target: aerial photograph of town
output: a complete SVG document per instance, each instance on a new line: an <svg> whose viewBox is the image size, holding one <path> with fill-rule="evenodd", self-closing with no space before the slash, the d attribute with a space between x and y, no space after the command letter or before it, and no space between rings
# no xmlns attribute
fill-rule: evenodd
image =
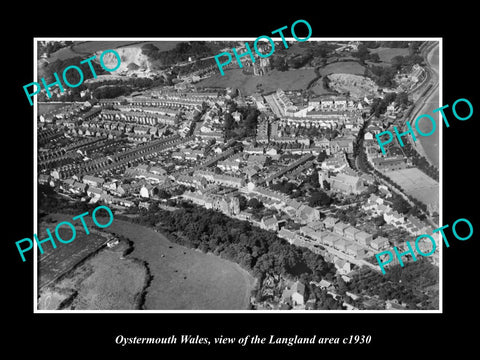
<svg viewBox="0 0 480 360"><path fill-rule="evenodd" d="M439 121L440 94L441 42L437 39L311 39L302 42L287 37L288 49L275 37L274 52L269 41L258 42L262 52L272 54L266 58L253 51L252 41L234 38L214 39L41 39L36 40L36 81L45 78L49 84L68 67L71 86L42 88L35 98L36 143L35 176L38 239L46 239L47 229L66 240L73 236L67 225L54 232L57 225L68 221L76 227L76 240L53 247L45 241L42 254L37 249L35 306L38 310L131 311L220 311L264 312L287 311L437 311L441 308L440 251L413 259L408 247L419 235L428 234L440 226L440 135L427 120L417 123L425 136L394 138L380 148L376 135L389 131L406 133L420 114L430 114ZM99 206L109 207L114 219L107 228L98 227L90 215ZM395 248L405 255L385 261L383 274L376 254ZM253 54L236 59L232 49L245 54L247 41ZM418 245L427 254L433 245L426 240ZM97 211L98 222L107 223L106 211ZM215 58L220 53L232 53L232 61L226 64L227 57ZM442 240L434 235L438 250Z"/></svg>

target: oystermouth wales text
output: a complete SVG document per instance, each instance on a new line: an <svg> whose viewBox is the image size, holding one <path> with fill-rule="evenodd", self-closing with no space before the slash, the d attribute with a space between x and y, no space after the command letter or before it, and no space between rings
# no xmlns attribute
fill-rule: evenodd
<svg viewBox="0 0 480 360"><path fill-rule="evenodd" d="M123 346L127 345L156 344L172 344L207 345L215 344L217 345L226 344L224 345L238 344L242 346L249 344L274 345L284 345L289 346L305 344L360 344L369 344L372 339L371 335L352 335L343 338L337 337L318 337L314 335L310 337L302 337L297 335L290 337L279 337L271 334L267 337L255 335L249 335L238 337L225 337L222 335L219 337L214 337L212 342L210 338L206 337L187 335L182 335L179 337L173 335L166 337L125 337L119 334L115 339L115 343Z"/></svg>

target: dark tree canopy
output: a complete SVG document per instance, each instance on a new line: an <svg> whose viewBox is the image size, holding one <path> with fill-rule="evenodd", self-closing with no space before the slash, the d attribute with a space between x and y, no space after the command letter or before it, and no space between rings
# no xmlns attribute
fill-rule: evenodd
<svg viewBox="0 0 480 360"><path fill-rule="evenodd" d="M324 191L320 190L319 190L312 193L309 201L309 205L313 207L318 206L324 206L329 205L332 201L332 200Z"/></svg>

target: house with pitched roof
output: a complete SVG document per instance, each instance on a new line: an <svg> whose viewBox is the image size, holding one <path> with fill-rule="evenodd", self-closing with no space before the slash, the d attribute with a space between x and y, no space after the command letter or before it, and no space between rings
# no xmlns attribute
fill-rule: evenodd
<svg viewBox="0 0 480 360"><path fill-rule="evenodd" d="M103 192L100 188L92 187L94 186L89 186L87 191L87 195L93 198L99 198L102 196Z"/></svg>
<svg viewBox="0 0 480 360"><path fill-rule="evenodd" d="M89 175L85 175L82 179L82 182L90 186L97 187L101 187L105 181L103 178Z"/></svg>
<svg viewBox="0 0 480 360"><path fill-rule="evenodd" d="M389 240L384 237L380 236L375 239L371 240L370 245L372 248L373 249L379 251L387 249L389 246Z"/></svg>
<svg viewBox="0 0 480 360"><path fill-rule="evenodd" d="M263 217L261 220L260 225L261 223L261 228L268 230L278 231L279 230L278 225L278 220L275 215L271 215L273 216Z"/></svg>
<svg viewBox="0 0 480 360"><path fill-rule="evenodd" d="M352 226L350 226L344 229L344 237L349 240L355 240L355 235L361 231Z"/></svg>
<svg viewBox="0 0 480 360"><path fill-rule="evenodd" d="M333 233L328 232L324 232L327 234L323 237L322 242L323 244L333 247L335 243L341 239L342 238Z"/></svg>
<svg viewBox="0 0 480 360"><path fill-rule="evenodd" d="M361 231L355 235L355 239L358 243L362 245L367 246L369 245L373 238L373 236L367 232Z"/></svg>
<svg viewBox="0 0 480 360"><path fill-rule="evenodd" d="M354 243L352 243L348 245L346 250L347 254L348 254L354 257L359 257L364 255L364 249L358 245Z"/></svg>
<svg viewBox="0 0 480 360"><path fill-rule="evenodd" d="M297 237L294 231L286 229L285 227L282 227L277 234L277 236L286 240L291 244L295 241Z"/></svg>
<svg viewBox="0 0 480 360"><path fill-rule="evenodd" d="M348 240L340 239L334 243L334 248L340 251L346 252L347 251L347 247L350 243Z"/></svg>
<svg viewBox="0 0 480 360"><path fill-rule="evenodd" d="M332 229L334 226L339 220L333 217L329 216L327 216L323 221L324 224L327 229Z"/></svg>
<svg viewBox="0 0 480 360"><path fill-rule="evenodd" d="M338 222L334 225L333 230L333 232L338 235L343 236L344 236L344 230L349 227L350 227L350 225L342 222Z"/></svg>
<svg viewBox="0 0 480 360"><path fill-rule="evenodd" d="M404 215L401 214L394 210L382 214L386 223L395 225L397 226L404 223L405 222L405 218Z"/></svg>
<svg viewBox="0 0 480 360"><path fill-rule="evenodd" d="M337 270L340 275L346 275L351 272L351 263L346 260L342 259L338 259L334 261L334 264Z"/></svg>
<svg viewBox="0 0 480 360"><path fill-rule="evenodd" d="M320 213L318 209L316 209L304 204L302 204L298 209L296 215L303 223L309 223L320 219Z"/></svg>

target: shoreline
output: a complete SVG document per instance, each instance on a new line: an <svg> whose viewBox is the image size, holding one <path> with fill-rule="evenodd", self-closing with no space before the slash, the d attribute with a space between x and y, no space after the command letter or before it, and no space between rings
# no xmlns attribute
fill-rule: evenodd
<svg viewBox="0 0 480 360"><path fill-rule="evenodd" d="M427 137L421 136L416 131L417 141L410 140L410 141L419 154L427 159L429 163L439 169L440 163L440 134L441 120L438 113L432 113L432 111L440 106L440 98L438 76L438 64L439 48L438 44L431 48L425 58L431 73L432 73L433 87L429 94L423 99L422 104L409 121L413 129L415 129L415 121L418 116L425 114L431 114L435 120L436 128L435 133ZM422 132L428 133L431 129L431 125L425 126L428 122L424 121L419 123L419 127ZM438 60L434 61L435 56Z"/></svg>
<svg viewBox="0 0 480 360"><path fill-rule="evenodd" d="M419 135L415 130L415 121L418 116L431 113L431 111L423 111L430 108L434 109L439 107L430 105L435 101L431 101L435 96L438 100L438 88L436 88L428 97L424 102L423 106L418 110L410 121L410 123L416 134L417 141L410 140L414 147L420 155L426 158L429 163L439 169L439 157L440 153L439 144L439 128L441 125L438 118L438 113L432 115L437 125L437 129L434 134L427 137ZM422 132L427 132L431 130L431 126L429 124L428 128L424 126L419 126ZM426 124L422 122L418 124ZM428 148L428 151L425 149Z"/></svg>

